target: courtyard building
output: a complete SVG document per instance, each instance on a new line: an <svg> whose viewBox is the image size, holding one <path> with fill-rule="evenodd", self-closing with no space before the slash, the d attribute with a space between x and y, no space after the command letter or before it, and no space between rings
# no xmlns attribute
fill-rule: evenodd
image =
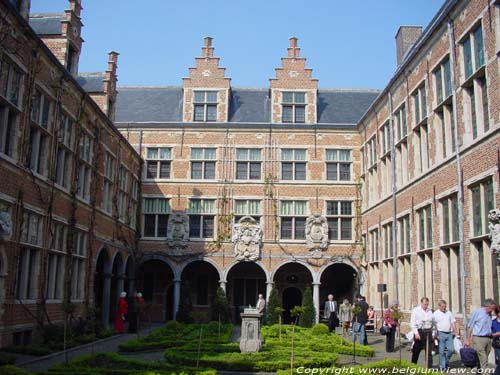
<svg viewBox="0 0 500 375"><path fill-rule="evenodd" d="M195 319L208 321L217 288L222 288L228 297L234 323L245 306L255 306L260 292L267 298L275 287L289 323L291 308L301 304L305 288L311 287L318 322L328 293L340 302L361 292L378 311L396 298L406 316L424 295L434 302L443 298L460 322L487 297L499 298L498 266L489 235L488 214L499 202L500 118L500 2L447 0L427 27L401 26L396 35L397 69L384 90L322 89L299 49L298 38L292 37L267 87L255 88L233 87L210 37L204 38L202 49L179 86L117 86L118 53L110 51L106 72L80 73L77 67L82 48L80 0L69 0L69 9L60 14L29 14L29 0L1 2L0 27L10 30L0 42L0 211L5 224L0 229L0 346L29 343L47 321L62 322L65 303L75 304L74 316L95 317L107 325L113 318L120 291L141 291L148 305L148 317L155 322L175 319L179 306L189 299Z"/></svg>

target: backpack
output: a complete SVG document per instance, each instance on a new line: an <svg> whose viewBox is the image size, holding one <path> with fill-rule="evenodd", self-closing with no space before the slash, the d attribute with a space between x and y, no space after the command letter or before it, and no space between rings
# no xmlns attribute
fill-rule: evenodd
<svg viewBox="0 0 500 375"><path fill-rule="evenodd" d="M460 354L461 360L464 366L467 367L479 367L480 365L478 355L475 349L471 348L467 348L463 347L465 348L460 349Z"/></svg>

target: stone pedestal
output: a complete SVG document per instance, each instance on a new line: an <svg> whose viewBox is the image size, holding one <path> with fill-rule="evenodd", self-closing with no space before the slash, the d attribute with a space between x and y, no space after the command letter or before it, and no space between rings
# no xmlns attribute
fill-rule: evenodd
<svg viewBox="0 0 500 375"><path fill-rule="evenodd" d="M261 350L262 344L261 336L260 331L260 319L262 315L258 311L256 308L246 308L243 313L240 314L242 321L241 329L240 348L241 352L257 352Z"/></svg>

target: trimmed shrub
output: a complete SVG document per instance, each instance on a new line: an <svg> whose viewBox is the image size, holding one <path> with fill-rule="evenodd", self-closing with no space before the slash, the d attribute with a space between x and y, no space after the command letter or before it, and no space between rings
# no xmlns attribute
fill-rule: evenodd
<svg viewBox="0 0 500 375"><path fill-rule="evenodd" d="M304 292L302 302L302 311L299 318L299 325L302 327L312 327L315 319L315 311L311 287L307 287Z"/></svg>
<svg viewBox="0 0 500 375"><path fill-rule="evenodd" d="M327 325L323 323L320 323L313 326L311 333L316 336L319 335L330 334L329 329Z"/></svg>
<svg viewBox="0 0 500 375"><path fill-rule="evenodd" d="M268 303L266 309L266 320L268 325L278 324L279 320L279 314L276 310L277 307L280 307L279 298L278 292L276 288L273 288L270 293L270 294L268 298Z"/></svg>
<svg viewBox="0 0 500 375"><path fill-rule="evenodd" d="M5 375L30 375L30 373L20 368L10 365L3 365L5 366L0 366L0 374Z"/></svg>
<svg viewBox="0 0 500 375"><path fill-rule="evenodd" d="M191 314L192 310L192 303L189 289L183 285L181 289L181 293L179 307L176 316L177 321L183 323L190 323L194 321Z"/></svg>
<svg viewBox="0 0 500 375"><path fill-rule="evenodd" d="M211 319L216 322L227 323L229 322L229 303L225 293L223 289L219 287L214 298L211 311L212 313Z"/></svg>

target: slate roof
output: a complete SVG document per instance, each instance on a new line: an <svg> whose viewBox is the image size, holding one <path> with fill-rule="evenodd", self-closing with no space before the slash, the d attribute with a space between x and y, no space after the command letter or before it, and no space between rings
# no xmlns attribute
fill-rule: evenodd
<svg viewBox="0 0 500 375"><path fill-rule="evenodd" d="M103 81L105 78L105 72L98 72L94 73L80 73L77 78L77 81L80 85L85 91L90 93L95 92L103 92Z"/></svg>
<svg viewBox="0 0 500 375"><path fill-rule="evenodd" d="M66 20L66 15L63 13L48 13L46 14L30 14L29 23L37 35L62 35L61 25L61 21Z"/></svg>
<svg viewBox="0 0 500 375"><path fill-rule="evenodd" d="M182 122L183 95L181 87L125 87L118 87L118 93L115 119L116 123L139 123L150 122L154 123L169 122ZM376 90L333 89L331 90L318 90L318 124L332 124L353 125L357 124L359 120L380 92ZM271 111L269 89L259 88L239 88L233 87L231 90L229 122L234 123L269 123L271 118Z"/></svg>

